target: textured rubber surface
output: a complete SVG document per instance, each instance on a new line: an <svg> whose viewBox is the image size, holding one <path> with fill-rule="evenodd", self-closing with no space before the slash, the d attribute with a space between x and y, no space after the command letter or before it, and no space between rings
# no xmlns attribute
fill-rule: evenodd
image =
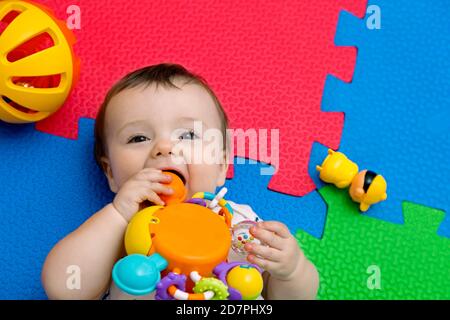
<svg viewBox="0 0 450 320"><path fill-rule="evenodd" d="M296 197L271 191L266 188L270 176L260 174L261 170L269 170L270 166L264 163L247 160L246 164L235 165L235 173L233 179L227 179L225 185L229 189L225 197L239 204L247 204L264 220L276 220L285 223L293 235L299 228L318 238L322 236L326 215L326 206L323 200L316 190L302 197Z"/></svg>
<svg viewBox="0 0 450 320"><path fill-rule="evenodd" d="M57 241L61 239L80 226L85 220L112 200L112 196L104 176L96 166L93 156L93 121L89 119L81 119L79 127L79 140L71 140L43 133L35 130L33 125L11 125L0 122L0 153L1 157L0 172L1 181L0 190L0 210L2 222L0 226L0 240L2 247L0 258L0 299L46 299L45 294L41 286L40 275L45 258Z"/></svg>
<svg viewBox="0 0 450 320"><path fill-rule="evenodd" d="M39 130L65 137L76 138L78 118L83 117L93 118L108 88L122 76L138 67L167 61L180 63L205 77L217 93L229 116L231 127L245 129L251 128L280 129L280 150L279 171L270 181L268 187L272 190L299 196L314 190L315 186L308 174L309 156L313 141L318 141L332 148L338 148L343 124L343 113L324 112L319 109L326 75L330 73L345 81L351 81L356 55L356 47L336 47L333 43L339 12L344 9L362 18L366 7L366 0L269 1L215 1L201 0L193 1L163 0L147 2L140 1L103 0L95 1L81 0L76 3L81 9L81 30L73 30L77 40L75 50L81 61L81 74L78 84L66 105L50 118L36 125ZM58 18L63 19L67 16L66 9L74 3L69 0L42 0L41 2L54 10ZM269 152L255 155L240 151L235 156L252 158L268 163L267 157L272 151L269 143Z"/></svg>
<svg viewBox="0 0 450 320"><path fill-rule="evenodd" d="M319 240L304 232L297 232L297 238L306 255L314 262L318 269L321 283L319 293L319 299L450 299L450 281L449 272L450 250L450 239L438 236L436 232L444 217L444 212L408 202L403 203L404 225L395 224L359 214L357 203L353 203L345 190L340 190L331 185L319 190L328 205L328 213L323 238ZM381 289L369 289L368 282L373 285L375 272L379 272Z"/></svg>
<svg viewBox="0 0 450 320"><path fill-rule="evenodd" d="M445 1L430 2L425 0L411 1L401 0L397 1L379 0L368 3L378 5L381 11L381 29L369 30L363 21L345 13L341 13L335 39L337 45L357 45L358 57L352 84L345 84L331 76L327 80L322 101L324 111L343 110L346 114L340 150L359 165L361 169L367 168L383 175L388 183L388 200L371 207L367 215L402 224L402 201L410 201L449 212L450 176L450 109L449 105L450 93L450 39L448 35L450 24ZM321 162L326 148L312 151L310 167ZM439 229L438 234L450 236L450 216ZM317 173L310 170L311 175L317 178ZM323 184L316 181L318 188Z"/></svg>

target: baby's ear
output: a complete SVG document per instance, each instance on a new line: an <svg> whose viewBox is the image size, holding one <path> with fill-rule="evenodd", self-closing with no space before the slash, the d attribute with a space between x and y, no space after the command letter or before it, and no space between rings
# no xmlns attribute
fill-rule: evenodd
<svg viewBox="0 0 450 320"><path fill-rule="evenodd" d="M229 165L230 164L226 163L220 165L220 172L218 176L216 185L219 187L223 186L225 183L228 169Z"/></svg>
<svg viewBox="0 0 450 320"><path fill-rule="evenodd" d="M113 177L111 166L108 158L106 157L101 157L101 159L100 159L103 170L104 173L107 178L110 189L112 192L117 193L118 189Z"/></svg>

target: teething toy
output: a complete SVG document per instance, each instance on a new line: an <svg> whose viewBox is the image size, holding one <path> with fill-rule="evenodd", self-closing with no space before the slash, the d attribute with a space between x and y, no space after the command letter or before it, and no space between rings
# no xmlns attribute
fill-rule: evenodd
<svg viewBox="0 0 450 320"><path fill-rule="evenodd" d="M155 290L155 288L160 279L160 272L164 270L167 266L167 261L158 254L155 254L148 257L138 254L128 255L125 259L122 259L114 266L112 275L115 281L116 285L126 292L133 295L142 295L150 293Z"/></svg>
<svg viewBox="0 0 450 320"><path fill-rule="evenodd" d="M262 291L263 287L263 281L260 273L258 269L253 266L247 264L243 264L235 267L228 273L226 278L228 285L234 288L241 293L243 300L254 300L259 296Z"/></svg>
<svg viewBox="0 0 450 320"><path fill-rule="evenodd" d="M169 171L168 173L167 171L163 173L172 177L172 181L167 185L170 187L174 190L173 194L169 196L164 194L160 195L161 200L163 200L166 206L167 205L168 205L176 203L180 203L184 201L186 197L187 193L186 189L184 186L183 182L179 176L174 173Z"/></svg>
<svg viewBox="0 0 450 320"><path fill-rule="evenodd" d="M220 300L229 298L238 299L252 299L257 297L261 291L256 296L259 286L259 278L254 274L255 270L260 275L261 270L254 265L244 264L249 266L249 270L223 270L218 278L214 277L216 267L226 262L231 245L231 224L233 209L223 197L227 189L220 190L218 194L199 192L190 199L184 202L187 193L182 180L175 173L163 172L172 175L171 187L176 190L173 194L164 198L166 206L150 206L136 213L128 225L125 235L125 248L128 255L117 262L113 269L113 279L118 288L131 295L143 295L156 291L155 299L174 300ZM221 208L218 214L211 210L215 203ZM228 271L232 272L230 278L225 278ZM162 272L162 279L158 273ZM206 201L210 201L209 206Z"/></svg>
<svg viewBox="0 0 450 320"><path fill-rule="evenodd" d="M229 300L252 300L257 298L261 293L263 289L263 280L261 275L262 271L257 265L241 262L230 262L232 263L222 262L213 271L217 278L221 280L224 284L228 286Z"/></svg>

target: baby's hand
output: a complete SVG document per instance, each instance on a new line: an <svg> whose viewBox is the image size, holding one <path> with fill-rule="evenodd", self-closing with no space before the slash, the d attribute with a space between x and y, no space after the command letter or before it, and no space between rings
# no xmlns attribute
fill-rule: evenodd
<svg viewBox="0 0 450 320"><path fill-rule="evenodd" d="M256 226L250 229L251 234L263 244L247 243L244 248L250 253L247 258L252 263L256 264L270 273L271 277L274 277L280 280L289 280L301 266L305 261L303 253L299 247L296 240L291 234L286 225L276 221L266 221L262 222L258 222Z"/></svg>
<svg viewBox="0 0 450 320"><path fill-rule="evenodd" d="M146 168L137 173L124 183L116 195L113 201L113 205L120 214L128 221L130 221L134 214L138 212L140 208L140 204L145 201L148 200L157 205L164 205L164 203L158 195L159 194L171 195L173 193L173 189L163 184L171 182L171 176L163 174L161 170L150 168Z"/></svg>

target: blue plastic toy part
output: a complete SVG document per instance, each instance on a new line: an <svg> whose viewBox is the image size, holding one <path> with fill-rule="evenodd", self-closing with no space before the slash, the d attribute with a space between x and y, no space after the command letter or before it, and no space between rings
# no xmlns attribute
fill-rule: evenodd
<svg viewBox="0 0 450 320"><path fill-rule="evenodd" d="M112 273L112 278L117 287L128 294L138 296L149 294L155 290L158 283L161 279L160 272L167 268L168 262L159 254L156 253L150 256L146 256L141 254L134 254L124 257L115 264Z"/></svg>

